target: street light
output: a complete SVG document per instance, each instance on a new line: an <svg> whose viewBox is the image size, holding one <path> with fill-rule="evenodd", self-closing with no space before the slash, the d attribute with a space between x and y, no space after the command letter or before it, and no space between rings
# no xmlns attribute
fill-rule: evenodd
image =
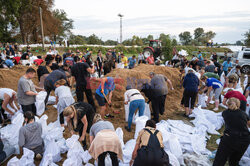
<svg viewBox="0 0 250 166"><path fill-rule="evenodd" d="M118 14L118 17L120 17L120 44L122 44L122 17L124 17L124 15L120 14Z"/></svg>

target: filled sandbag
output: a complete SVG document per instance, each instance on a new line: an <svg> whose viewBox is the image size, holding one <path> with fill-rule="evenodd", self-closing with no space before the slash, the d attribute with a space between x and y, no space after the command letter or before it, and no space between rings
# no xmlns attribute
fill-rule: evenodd
<svg viewBox="0 0 250 166"><path fill-rule="evenodd" d="M146 120L147 122L148 118L147 116L140 116L142 117L137 117L135 121L136 125L135 133L134 138L137 139L139 131L140 132L144 127L145 129Z"/></svg>

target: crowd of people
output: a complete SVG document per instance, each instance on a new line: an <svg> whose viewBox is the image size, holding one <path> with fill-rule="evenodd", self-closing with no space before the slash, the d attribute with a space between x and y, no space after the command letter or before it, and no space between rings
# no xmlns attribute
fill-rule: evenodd
<svg viewBox="0 0 250 166"><path fill-rule="evenodd" d="M62 127L68 127L71 134L79 134L79 140L82 144L84 149L88 150L86 139L87 133L89 133L90 146L89 151L93 158L98 160L98 165L104 165L105 156L109 154L114 166L118 166L118 158L122 160L122 154L121 147L118 136L115 132L113 124L107 120L120 113L119 111L115 111L111 112L109 108L111 106L113 93L121 78L119 76L113 77L104 76L116 68L132 69L137 65L144 63L151 65L160 65L158 60L152 55L146 58L141 52L136 59L135 55L128 58L121 52L116 52L116 49L108 50L104 57L101 51L98 51L96 60L94 62L91 51L87 49L83 52L69 50L61 56L55 48L50 48L44 57L38 56L31 62L38 66L37 70L30 67L23 76L19 79L17 92L11 89L5 88L0 88L1 112L0 120L1 124L5 125L10 121L9 118L17 112L20 106L23 112L25 120L25 125L19 130L19 146L27 148L33 151L38 159L42 157L44 150L44 144L42 138L42 126L34 120L37 113L35 102L36 102L36 97L40 94L36 91L46 91L47 95L44 101L46 109L50 92L55 91L56 100L58 115L58 121ZM204 58L200 51L197 56L193 56L192 60L188 61L184 56L179 55L175 55L171 61L167 61L164 66L171 67L178 67L181 73L184 90L181 102L185 110L184 116L188 118L195 106L196 100L198 93L203 93L208 95L207 106L214 97L215 103L214 111L218 111L220 103L226 105L227 109L222 114L225 121L225 130L222 138L215 158L214 165L219 166L224 165L228 158L230 165L237 165L239 161L249 145L250 135L248 129L250 127L249 112L246 108L250 89L249 84L250 80L248 77L248 83L243 92L239 92L236 88L240 86L240 67L237 63L233 64L230 57L225 57L222 65L218 60L216 53L212 54L211 58ZM156 165L169 165L168 155L164 151L163 139L160 131L156 130L156 125L159 121L159 114L163 115L165 111L165 103L169 89L174 91L173 83L165 75L149 72L150 83L144 83L141 90L128 85L124 94L124 104L129 104L128 125L124 126L127 131L132 132L131 128L133 117L137 109L139 110L139 116L143 116L145 108L145 96L152 105L152 120L147 121L145 128L139 133L130 164L135 166L146 165L152 165L152 163L159 163ZM10 67L7 60L11 59L13 64L18 65L23 60L29 60L32 56L29 46L23 55L15 45L10 44L5 46L1 53L2 67ZM93 92L89 86L89 79L94 76L99 83L93 98ZM3 160L0 156L0 162L5 160L9 155L9 151L5 152L0 140L0 154L4 154ZM35 85L32 80L37 73L39 85ZM93 99L95 98L101 111L97 112L97 107ZM75 88L76 102L73 96L72 92ZM85 94L88 102L84 102L84 95ZM16 108L13 104L14 100L18 105ZM12 112L7 105L8 105L16 112ZM16 57L21 57L17 63ZM96 76L92 75L97 72ZM222 94L224 98L222 101Z"/></svg>

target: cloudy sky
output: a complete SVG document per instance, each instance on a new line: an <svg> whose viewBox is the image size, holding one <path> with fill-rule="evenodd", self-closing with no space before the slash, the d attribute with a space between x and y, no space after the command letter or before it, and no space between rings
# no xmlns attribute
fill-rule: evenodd
<svg viewBox="0 0 250 166"><path fill-rule="evenodd" d="M119 37L119 23L118 13L124 14L123 23L123 39L130 38L134 35L145 37L149 34L152 34L156 38L162 33L170 34L178 38L178 34L184 31L188 31L192 32L197 27L203 27L207 31L211 30L217 33L214 42L228 42L233 43L244 38L242 35L250 28L250 0L170 0L92 0L55 0L55 8L63 9L67 12L68 16L74 20L74 26L73 33L88 36L94 33L104 40L111 39L116 41Z"/></svg>

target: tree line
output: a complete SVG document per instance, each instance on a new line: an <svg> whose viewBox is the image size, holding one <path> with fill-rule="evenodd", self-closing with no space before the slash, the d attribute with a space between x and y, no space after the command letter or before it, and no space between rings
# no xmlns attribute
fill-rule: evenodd
<svg viewBox="0 0 250 166"><path fill-rule="evenodd" d="M42 15L44 34L46 39L55 41L58 40L62 40L66 36L70 34L73 27L73 20L68 18L66 12L62 10L57 9L53 10L54 0L0 0L0 37L2 42L9 42L32 43L41 43L42 40L41 33L40 12L39 9L42 8Z"/></svg>

